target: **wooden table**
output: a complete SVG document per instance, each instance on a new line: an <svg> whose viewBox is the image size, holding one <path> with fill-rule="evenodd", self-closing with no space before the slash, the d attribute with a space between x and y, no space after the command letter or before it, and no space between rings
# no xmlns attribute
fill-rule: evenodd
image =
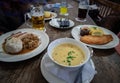
<svg viewBox="0 0 120 83"><path fill-rule="evenodd" d="M43 52L38 55L37 56L27 60L19 62L5 63L7 62L0 62L0 83L48 83L44 78L41 73L40 66L41 60L43 56L46 52L47 47ZM114 49L103 50L95 49L94 50L94 54L92 58L95 65L95 66L97 73L91 83L120 83L120 56L119 56L116 54ZM50 39L50 42L58 38L69 37L71 37L72 39L71 32L72 28L70 29L64 30L60 30L52 27L47 23L50 21L47 21L46 24L46 32L48 35ZM75 21L75 17L77 16L77 9L78 3L72 0L68 0L69 2L73 7L74 8L69 9L69 18L75 22L75 27L76 25L85 24L91 24L95 25L95 24L92 19L88 16L87 21L84 23L82 23ZM24 24L19 27L20 28L25 28L28 27ZM50 0L50 2L55 2L58 0Z"/></svg>

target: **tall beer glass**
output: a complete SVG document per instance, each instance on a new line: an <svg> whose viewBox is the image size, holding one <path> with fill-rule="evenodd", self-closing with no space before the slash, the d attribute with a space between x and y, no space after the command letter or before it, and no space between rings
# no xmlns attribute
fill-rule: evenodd
<svg viewBox="0 0 120 83"><path fill-rule="evenodd" d="M89 10L89 0L79 0L78 13L78 18L77 16L76 20L82 22L86 21L86 18L88 14Z"/></svg>

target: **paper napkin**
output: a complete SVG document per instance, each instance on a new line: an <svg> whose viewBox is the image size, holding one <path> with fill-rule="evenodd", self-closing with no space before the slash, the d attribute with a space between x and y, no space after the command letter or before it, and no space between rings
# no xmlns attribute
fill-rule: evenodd
<svg viewBox="0 0 120 83"><path fill-rule="evenodd" d="M69 69L62 67L58 65L53 62L52 61L49 57L48 54L45 58L45 63L44 64L47 70L59 78L63 80L67 83L74 83L76 78L78 74L79 73L80 73L79 69L78 68L76 69ZM96 73L96 72L95 68L93 68L90 62L90 61L83 66L82 74L78 76L83 76L78 78L82 78L83 79L79 79L78 82L75 83L80 83L81 80L83 83L89 83L92 79Z"/></svg>
<svg viewBox="0 0 120 83"><path fill-rule="evenodd" d="M59 27L59 22L58 24L57 19L52 19L51 21L53 26Z"/></svg>

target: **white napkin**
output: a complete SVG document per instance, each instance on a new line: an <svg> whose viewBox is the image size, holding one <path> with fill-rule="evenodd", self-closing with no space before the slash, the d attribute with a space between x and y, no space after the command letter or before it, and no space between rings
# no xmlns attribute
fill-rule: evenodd
<svg viewBox="0 0 120 83"><path fill-rule="evenodd" d="M95 4L91 5L89 5L90 10L98 9L98 6Z"/></svg>
<svg viewBox="0 0 120 83"><path fill-rule="evenodd" d="M52 19L51 22L52 25L56 27L59 27L59 22L58 24L57 19Z"/></svg>
<svg viewBox="0 0 120 83"><path fill-rule="evenodd" d="M63 67L59 66L52 62L48 56L48 54L45 59L45 63L44 64L47 70L59 78L63 80L67 83L74 83L76 75L78 75L78 71L79 73L78 69L67 69ZM96 73L96 72L95 68L92 67L90 62L88 62L88 63L84 65L82 73L82 82L85 83L89 83L92 79Z"/></svg>
<svg viewBox="0 0 120 83"><path fill-rule="evenodd" d="M46 4L45 7L50 8L54 7L52 8L56 7L54 8L60 8L61 4L60 3L57 3L53 4ZM74 7L70 4L68 4L68 8L72 8Z"/></svg>

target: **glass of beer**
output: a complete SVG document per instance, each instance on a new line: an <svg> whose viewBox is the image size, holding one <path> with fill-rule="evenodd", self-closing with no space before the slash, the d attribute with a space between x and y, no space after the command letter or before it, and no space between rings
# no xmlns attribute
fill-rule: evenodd
<svg viewBox="0 0 120 83"><path fill-rule="evenodd" d="M68 10L67 5L68 5L66 0L61 0L60 13L60 15L68 15Z"/></svg>
<svg viewBox="0 0 120 83"><path fill-rule="evenodd" d="M78 18L77 16L76 21L85 22L86 20L87 14L88 16L89 6L89 0L79 0L78 15Z"/></svg>
<svg viewBox="0 0 120 83"><path fill-rule="evenodd" d="M42 31L45 31L44 10L43 10L43 7L41 5L33 6L31 9L29 13L26 14L25 16L27 15L29 18L31 22L31 25L34 29L37 29ZM26 17L25 17L26 18Z"/></svg>

